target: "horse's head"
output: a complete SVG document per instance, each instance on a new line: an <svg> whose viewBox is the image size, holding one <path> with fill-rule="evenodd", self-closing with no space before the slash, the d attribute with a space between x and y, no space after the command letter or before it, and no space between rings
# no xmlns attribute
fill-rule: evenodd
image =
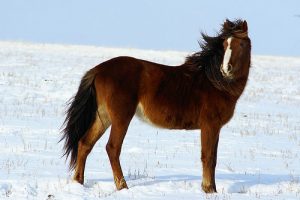
<svg viewBox="0 0 300 200"><path fill-rule="evenodd" d="M245 75L249 72L250 62L251 41L248 36L248 29L246 21L239 21L235 23L228 20L226 20L223 26L224 36L224 40L223 44L224 52L223 61L220 67L220 70L224 78L229 79L237 79Z"/></svg>

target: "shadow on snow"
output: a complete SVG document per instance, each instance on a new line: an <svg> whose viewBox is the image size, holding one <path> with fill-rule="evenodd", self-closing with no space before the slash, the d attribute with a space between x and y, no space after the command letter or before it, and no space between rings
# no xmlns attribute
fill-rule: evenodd
<svg viewBox="0 0 300 200"><path fill-rule="evenodd" d="M229 185L227 192L230 193L246 193L250 187L257 185L273 185L278 184L284 182L294 182L299 183L300 175L286 175L264 174L219 174L215 177L217 182L221 182L221 180L228 181L232 181L233 183ZM127 179L130 186L131 184L130 188L140 186L146 186L153 185L161 183L173 182L194 181L199 181L199 185L200 184L202 177L198 176L182 174L176 174L172 175L160 176L154 177L142 176L132 179L134 178L125 177L126 181ZM85 185L87 187L91 187L95 184L102 182L113 182L113 178L107 179L88 179Z"/></svg>

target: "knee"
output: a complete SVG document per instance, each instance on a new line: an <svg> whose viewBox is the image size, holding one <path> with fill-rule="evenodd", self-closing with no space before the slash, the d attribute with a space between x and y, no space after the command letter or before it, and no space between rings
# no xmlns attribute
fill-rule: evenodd
<svg viewBox="0 0 300 200"><path fill-rule="evenodd" d="M212 154L206 154L202 152L201 155L201 160L204 165L208 165L215 166L216 164L216 156L215 156Z"/></svg>
<svg viewBox="0 0 300 200"><path fill-rule="evenodd" d="M211 155L207 154L207 153L202 151L201 154L201 161L204 163L208 163L211 159Z"/></svg>
<svg viewBox="0 0 300 200"><path fill-rule="evenodd" d="M114 151L114 149L115 149L113 145L109 143L107 143L106 146L106 150L108 154L108 155L112 155Z"/></svg>
<svg viewBox="0 0 300 200"><path fill-rule="evenodd" d="M202 150L201 155L201 161L204 162L206 158L204 152Z"/></svg>
<svg viewBox="0 0 300 200"><path fill-rule="evenodd" d="M107 142L106 147L106 152L109 153L111 149L111 147Z"/></svg>
<svg viewBox="0 0 300 200"><path fill-rule="evenodd" d="M112 144L111 143L107 143L106 148L107 153L110 158L117 158L118 156L118 151L116 147Z"/></svg>

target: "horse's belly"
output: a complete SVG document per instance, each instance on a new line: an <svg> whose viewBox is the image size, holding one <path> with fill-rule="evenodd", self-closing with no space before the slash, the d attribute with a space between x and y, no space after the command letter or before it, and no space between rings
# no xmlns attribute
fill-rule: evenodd
<svg viewBox="0 0 300 200"><path fill-rule="evenodd" d="M156 124L146 115L143 105L140 103L139 103L136 110L136 116L141 120L147 123L158 126L160 126Z"/></svg>
<svg viewBox="0 0 300 200"><path fill-rule="evenodd" d="M197 122L198 122L195 116L185 117L184 118L184 113L179 113L175 114L171 112L166 111L162 112L159 108L153 107L150 109L145 109L143 105L139 103L136 110L136 116L141 120L152 125L163 128L172 129L186 129L190 130L195 129L199 129L199 126Z"/></svg>

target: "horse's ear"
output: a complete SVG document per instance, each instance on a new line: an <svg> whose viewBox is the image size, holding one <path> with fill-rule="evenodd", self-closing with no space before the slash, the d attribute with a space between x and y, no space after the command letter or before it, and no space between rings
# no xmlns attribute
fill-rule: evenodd
<svg viewBox="0 0 300 200"><path fill-rule="evenodd" d="M248 31L248 27L247 22L248 21L244 20L242 30L244 31L242 32L247 32Z"/></svg>
<svg viewBox="0 0 300 200"><path fill-rule="evenodd" d="M231 22L227 19L226 19L223 25L224 29L229 29L230 28L230 24Z"/></svg>

